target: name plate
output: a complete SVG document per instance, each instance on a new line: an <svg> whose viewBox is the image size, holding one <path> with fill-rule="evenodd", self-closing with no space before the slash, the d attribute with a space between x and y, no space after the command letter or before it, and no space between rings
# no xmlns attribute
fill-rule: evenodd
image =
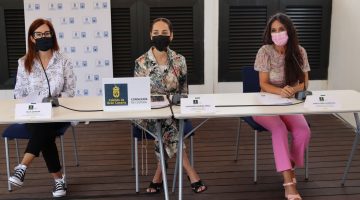
<svg viewBox="0 0 360 200"><path fill-rule="evenodd" d="M52 107L51 103L19 103L15 105L15 119L51 119L52 115Z"/></svg>
<svg viewBox="0 0 360 200"><path fill-rule="evenodd" d="M193 96L191 95L187 98L181 98L180 100L181 104L181 113L185 114L200 113L214 113L215 111L215 101L213 97L209 95Z"/></svg>
<svg viewBox="0 0 360 200"><path fill-rule="evenodd" d="M321 109L321 110L330 108L335 109L341 108L341 104L340 103L336 98L336 97L322 94L324 95L319 94L321 95L308 95L306 98L304 105L304 107L310 109L314 109L318 110Z"/></svg>

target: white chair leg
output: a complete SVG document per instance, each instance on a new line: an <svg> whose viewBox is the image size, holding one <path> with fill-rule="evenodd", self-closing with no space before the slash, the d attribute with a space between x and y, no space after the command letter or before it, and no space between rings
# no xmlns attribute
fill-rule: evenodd
<svg viewBox="0 0 360 200"><path fill-rule="evenodd" d="M179 162L179 156L176 156L176 161L174 169L173 183L172 188L172 193L176 192L175 191L177 176L178 171L179 167L178 164L179 164L178 160Z"/></svg>
<svg viewBox="0 0 360 200"><path fill-rule="evenodd" d="M17 163L20 164L20 158L19 151L18 140L16 139L14 139L15 143L16 153L17 159Z"/></svg>
<svg viewBox="0 0 360 200"><path fill-rule="evenodd" d="M131 140L130 138L131 142L131 169L134 169L134 163L135 155L134 148L135 150L134 142L133 138L134 138L133 128L131 126Z"/></svg>
<svg viewBox="0 0 360 200"><path fill-rule="evenodd" d="M305 180L308 181L309 179L309 145L306 149L305 154Z"/></svg>
<svg viewBox="0 0 360 200"><path fill-rule="evenodd" d="M138 147L137 142L138 144L138 138L135 137L133 142L134 146L133 150L134 154L135 168L135 174L136 186L135 190L136 188L136 193L139 193L139 174L138 167L139 169L138 162Z"/></svg>
<svg viewBox="0 0 360 200"><path fill-rule="evenodd" d="M64 146L63 135L61 135L60 138L61 149L62 161L63 175L64 179L66 189L67 188L67 184L66 177L67 179L66 172L66 168L65 159Z"/></svg>
<svg viewBox="0 0 360 200"><path fill-rule="evenodd" d="M76 164L77 168L79 165L78 155L77 146L77 141L76 134L74 126L71 126L72 131L73 135L73 139L74 153Z"/></svg>
<svg viewBox="0 0 360 200"><path fill-rule="evenodd" d="M5 148L6 160L7 176L7 177L9 181L10 175L10 164L9 153L8 138L5 137L4 139L5 141ZM10 182L8 181L7 180L8 184L8 191L11 192L12 190L12 188Z"/></svg>
<svg viewBox="0 0 360 200"><path fill-rule="evenodd" d="M238 123L237 135L236 144L236 153L234 161L237 162L238 158L239 148L240 135L241 123L241 118L239 118Z"/></svg>
<svg viewBox="0 0 360 200"><path fill-rule="evenodd" d="M193 140L193 136L190 136L190 164L193 168L194 166L194 147Z"/></svg>
<svg viewBox="0 0 360 200"><path fill-rule="evenodd" d="M254 182L256 185L257 181L257 153L258 137L258 132L256 129L254 132Z"/></svg>

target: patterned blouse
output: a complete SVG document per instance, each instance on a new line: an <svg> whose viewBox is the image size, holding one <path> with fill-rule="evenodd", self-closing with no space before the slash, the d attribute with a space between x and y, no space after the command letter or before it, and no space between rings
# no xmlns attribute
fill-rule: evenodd
<svg viewBox="0 0 360 200"><path fill-rule="evenodd" d="M256 56L255 65L255 70L257 71L264 72L268 72L269 74L269 82L273 85L281 88L286 86L285 79L285 55L283 55L277 52L273 45L263 45L259 50ZM310 67L305 49L299 45L300 51L302 55L304 63L302 67L301 67L304 72L306 72L310 71Z"/></svg>
<svg viewBox="0 0 360 200"><path fill-rule="evenodd" d="M23 57L18 60L18 68L14 93L16 99L20 99L27 98L31 97L37 99L41 99L48 96L49 92L47 80L43 70L40 62L36 59L33 64L31 73L27 72L24 65L25 57ZM55 51L52 57L49 62L47 69L45 70L49 80L51 95L59 97L73 97L75 94L75 76L73 70L73 66L69 59L59 52Z"/></svg>
<svg viewBox="0 0 360 200"><path fill-rule="evenodd" d="M188 93L187 78L187 68L185 59L183 56L168 48L167 52L168 56L168 61L167 65L159 65L156 60L154 56L151 47L150 50L135 60L134 77L150 77L151 94L159 94ZM167 153L168 157L173 157L177 150L177 145L179 137L178 127L179 123L178 120L170 119L161 120L161 124L163 136L164 146ZM156 124L156 120L140 120L136 122L147 128L148 131L155 132L156 130L155 126ZM157 142L155 142L155 151L159 157L159 147Z"/></svg>

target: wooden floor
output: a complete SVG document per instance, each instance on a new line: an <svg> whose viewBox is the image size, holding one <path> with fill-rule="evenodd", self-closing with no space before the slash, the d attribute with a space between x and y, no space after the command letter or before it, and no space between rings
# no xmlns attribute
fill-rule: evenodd
<svg viewBox="0 0 360 200"><path fill-rule="evenodd" d="M184 199L216 200L239 199L283 199L282 178L275 172L271 143L270 133L261 133L259 139L258 183L253 185L253 133L248 126L244 125L241 131L239 162L234 162L235 142L238 119L232 118L230 119L212 119L197 131L194 139L195 143L195 166L201 177L209 187L204 194L194 194L189 187L189 181L184 177ZM74 161L71 131L66 132L65 141L66 161L68 184L68 195L66 199L103 199L107 200L124 199L128 200L141 199L153 200L158 199L163 199L163 194L147 195L144 191L150 180L155 167L152 140L148 145L149 176L141 176L141 194L135 194L134 173L131 169L130 148L130 122L107 122L91 123L87 125L81 124L76 127L80 165L76 168ZM306 116L311 124L312 138L310 146L310 181L304 182L304 169L298 169L298 188L304 200L341 200L360 199L360 152L356 155L345 187L340 187L340 182L354 137L353 130L331 115ZM27 171L24 185L21 189L16 188L11 192L7 192L7 180L5 168L4 147L3 140L0 141L0 199L51 199L51 192L53 183L40 156ZM168 175L169 185L171 185L173 171L174 159L171 159L169 166ZM11 141L11 167L15 166L14 145ZM22 152L27 141L20 141ZM198 124L202 120L193 120L193 125ZM177 199L176 194L171 194L171 199ZM0 125L0 132L6 126Z"/></svg>

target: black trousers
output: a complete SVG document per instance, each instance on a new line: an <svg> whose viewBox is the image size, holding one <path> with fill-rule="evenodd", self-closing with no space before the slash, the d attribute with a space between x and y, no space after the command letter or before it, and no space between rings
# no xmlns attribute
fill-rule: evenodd
<svg viewBox="0 0 360 200"><path fill-rule="evenodd" d="M55 141L57 134L58 136L57 130L61 129L70 125L70 123L66 122L60 122L58 123L36 123L26 124L27 129L31 135L31 138L28 143L25 153L30 153L38 157L41 151L49 172L49 173L53 173L60 172L61 168L58 151Z"/></svg>

